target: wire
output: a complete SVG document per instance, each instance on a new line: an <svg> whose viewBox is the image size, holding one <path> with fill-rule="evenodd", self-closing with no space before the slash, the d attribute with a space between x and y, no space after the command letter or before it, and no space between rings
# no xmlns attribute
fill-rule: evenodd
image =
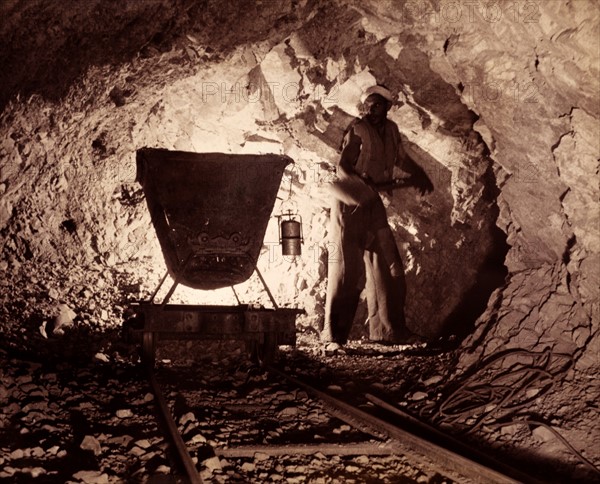
<svg viewBox="0 0 600 484"><path fill-rule="evenodd" d="M547 424L531 419L514 419L501 423L497 421L508 418L534 400L547 393L557 381L559 376L567 371L575 363L572 355L561 353L553 353L549 347L541 352L535 352L524 349L512 349L495 353L482 362L481 366L475 368L457 384L451 382L446 388L456 386L438 405L432 404L422 407L418 415L440 425L459 427L466 433L471 433L483 426L498 427L520 423L545 427L582 462L600 474L600 469L587 459L578 451L557 431ZM491 367L497 363L503 364L508 358L525 357L528 361L524 362L519 358L504 371L499 372ZM530 396L526 395L533 389L539 390Z"/></svg>
<svg viewBox="0 0 600 484"><path fill-rule="evenodd" d="M584 456L555 429L546 423L529 419L521 419L508 422L493 424L496 427L500 427L509 425L522 424L538 426L545 428L548 430L582 462L586 464L596 473L600 476L600 469Z"/></svg>

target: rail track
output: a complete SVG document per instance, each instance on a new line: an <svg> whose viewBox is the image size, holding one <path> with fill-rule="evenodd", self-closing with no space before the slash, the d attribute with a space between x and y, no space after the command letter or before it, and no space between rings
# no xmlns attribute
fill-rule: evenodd
<svg viewBox="0 0 600 484"><path fill-rule="evenodd" d="M361 408L349 404L274 366L267 366L261 370L250 366L199 376L199 371L187 367L153 368L145 367L171 443L180 465L182 482L303 482L305 478L313 482L373 482L373 479L388 482L401 476L408 482L459 482L496 483L539 482L534 478L493 459L433 429L426 427L377 397L367 395Z"/></svg>

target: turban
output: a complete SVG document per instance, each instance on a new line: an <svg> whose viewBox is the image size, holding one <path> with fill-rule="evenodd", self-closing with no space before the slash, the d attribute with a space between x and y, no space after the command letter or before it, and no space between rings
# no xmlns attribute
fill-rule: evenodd
<svg viewBox="0 0 600 484"><path fill-rule="evenodd" d="M386 88L382 86L377 85L368 88L362 93L360 100L364 103L367 97L372 94L377 94L381 96L387 100L393 103L394 98L391 92Z"/></svg>

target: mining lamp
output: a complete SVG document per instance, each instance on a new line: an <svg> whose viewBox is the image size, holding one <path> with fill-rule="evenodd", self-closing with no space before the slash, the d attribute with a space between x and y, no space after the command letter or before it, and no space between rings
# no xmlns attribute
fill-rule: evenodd
<svg viewBox="0 0 600 484"><path fill-rule="evenodd" d="M301 245L304 241L303 237L302 222L301 216L296 212L289 210L276 217L279 219L279 242L282 248L282 255L287 255L296 256L301 255Z"/></svg>

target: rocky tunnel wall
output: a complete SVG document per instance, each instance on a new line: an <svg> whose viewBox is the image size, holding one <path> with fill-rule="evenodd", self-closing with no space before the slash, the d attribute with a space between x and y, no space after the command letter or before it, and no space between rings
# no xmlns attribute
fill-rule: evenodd
<svg viewBox="0 0 600 484"><path fill-rule="evenodd" d="M437 189L425 198L408 189L385 200L405 264L409 290L407 312L411 329L433 338L451 332L471 332L462 361L465 365L501 347L553 348L576 355L580 366L594 365L598 349L598 290L600 275L598 229L598 11L593 2L518 2L508 5L467 2L241 2L223 7L218 2L81 2L68 11L48 2L5 3L2 62L2 116L0 120L0 226L3 272L10 278L26 278L48 266L60 284L56 298L68 301L88 270L125 273L138 280L142 293L152 290L165 267L135 177L135 150L145 146L182 150L287 154L297 163L284 177L276 212L293 205L305 222L304 256L290 261L280 256L276 223L270 223L259 265L279 301L305 306L309 314L303 325L317 327L323 312L327 256L334 257L336 249L327 242L327 182L331 179L342 132L354 115L362 88L380 81L400 94L389 117L398 123L409 152L423 166ZM241 293L249 298L258 297L252 281ZM229 302L230 294L210 294L211 299ZM35 25L36 36L26 34Z"/></svg>

